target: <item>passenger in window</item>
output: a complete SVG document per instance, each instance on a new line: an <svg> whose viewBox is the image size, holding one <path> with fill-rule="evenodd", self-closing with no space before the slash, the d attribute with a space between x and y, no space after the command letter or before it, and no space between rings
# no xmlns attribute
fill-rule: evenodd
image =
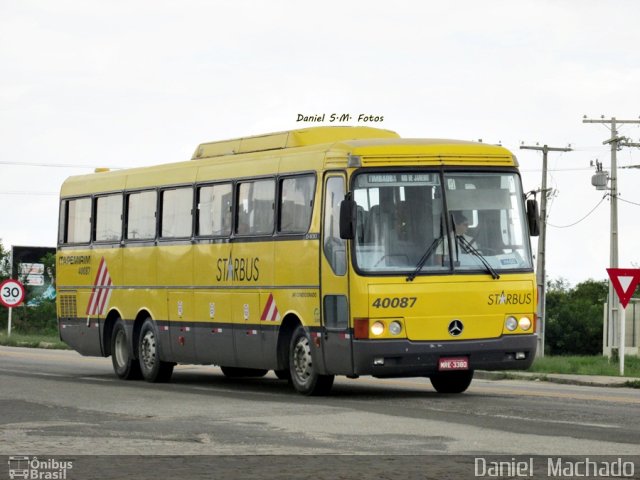
<svg viewBox="0 0 640 480"><path fill-rule="evenodd" d="M472 247L478 249L474 238L467 234L469 226L469 221L460 211L456 211L452 212L452 216L454 224L455 232L458 242L463 244L466 248L462 249L466 251L469 244ZM461 242L459 237L463 239Z"/></svg>
<svg viewBox="0 0 640 480"><path fill-rule="evenodd" d="M451 214L451 219L455 233L451 239L455 249L454 254L454 261L458 261L461 254L470 254L473 249L477 249L477 245L475 240L472 236L468 235L469 222L465 215L458 211L453 211ZM435 258L438 265L442 265L445 263L448 252L449 245L446 239L443 239L437 249Z"/></svg>

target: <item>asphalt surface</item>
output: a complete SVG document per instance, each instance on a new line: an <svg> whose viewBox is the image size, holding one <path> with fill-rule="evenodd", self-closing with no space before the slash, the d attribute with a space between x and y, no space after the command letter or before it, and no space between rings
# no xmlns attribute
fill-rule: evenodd
<svg viewBox="0 0 640 480"><path fill-rule="evenodd" d="M22 455L41 458L70 458L77 463L67 478L396 478L473 478L476 459L502 455L508 459L532 458L537 455L583 459L587 456L607 455L635 462L640 451L640 390L607 386L600 387L519 380L487 380L478 377L464 395L438 395L426 379L338 379L330 397L303 398L272 374L260 379L228 379L214 366L178 366L171 384L158 385L117 380L112 373L110 359L82 357L74 352L0 347L0 479L9 456ZM544 470L545 459L536 457L536 475Z"/></svg>

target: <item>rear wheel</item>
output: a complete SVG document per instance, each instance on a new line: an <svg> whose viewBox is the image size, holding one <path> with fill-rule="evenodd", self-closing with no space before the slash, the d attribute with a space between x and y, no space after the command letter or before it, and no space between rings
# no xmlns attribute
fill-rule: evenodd
<svg viewBox="0 0 640 480"><path fill-rule="evenodd" d="M449 393L456 394L464 392L469 386L472 380L474 373L472 369L467 371L459 371L435 374L430 377L430 381L437 392L442 393Z"/></svg>
<svg viewBox="0 0 640 480"><path fill-rule="evenodd" d="M111 354L114 371L120 379L130 380L142 378L139 364L132 354L129 345L129 341L124 322L119 318L114 325L111 337Z"/></svg>
<svg viewBox="0 0 640 480"><path fill-rule="evenodd" d="M267 374L268 370L233 367L225 367L220 367L222 371L225 376L231 378L254 377L262 377Z"/></svg>
<svg viewBox="0 0 640 480"><path fill-rule="evenodd" d="M314 366L311 351L311 342L309 336L301 325L294 332L291 341L289 352L289 368L291 377L291 381L295 389L300 393L307 395L324 395L328 394L332 386L334 379L334 375L320 375Z"/></svg>
<svg viewBox="0 0 640 480"><path fill-rule="evenodd" d="M164 362L160 360L160 351L159 338L153 321L149 318L144 321L140 334L139 347L139 363L142 375L147 381L154 383L167 382L170 380L175 363Z"/></svg>

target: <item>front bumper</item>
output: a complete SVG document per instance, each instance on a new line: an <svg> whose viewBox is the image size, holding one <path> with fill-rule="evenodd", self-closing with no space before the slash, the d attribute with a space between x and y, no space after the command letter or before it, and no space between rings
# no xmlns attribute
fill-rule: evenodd
<svg viewBox="0 0 640 480"><path fill-rule="evenodd" d="M469 369L474 370L520 370L529 368L535 357L537 342L537 335L507 335L494 339L440 342L413 341L407 340L353 340L354 375L371 375L375 377L399 377L428 376L438 372L439 359L443 357L456 357L465 356L469 358ZM526 358L516 360L516 352L524 352Z"/></svg>

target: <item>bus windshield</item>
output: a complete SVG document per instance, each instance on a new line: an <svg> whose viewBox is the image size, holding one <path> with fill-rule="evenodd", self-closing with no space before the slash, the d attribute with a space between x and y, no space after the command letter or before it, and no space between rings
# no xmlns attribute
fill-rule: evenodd
<svg viewBox="0 0 640 480"><path fill-rule="evenodd" d="M436 171L391 171L358 173L354 181L353 196L357 204L357 216L354 260L359 271L366 274L386 273L391 274L406 274L411 277L418 273L475 272L500 272L532 270L532 262L524 211L520 179L516 173L480 171L476 172L446 171L442 174Z"/></svg>

